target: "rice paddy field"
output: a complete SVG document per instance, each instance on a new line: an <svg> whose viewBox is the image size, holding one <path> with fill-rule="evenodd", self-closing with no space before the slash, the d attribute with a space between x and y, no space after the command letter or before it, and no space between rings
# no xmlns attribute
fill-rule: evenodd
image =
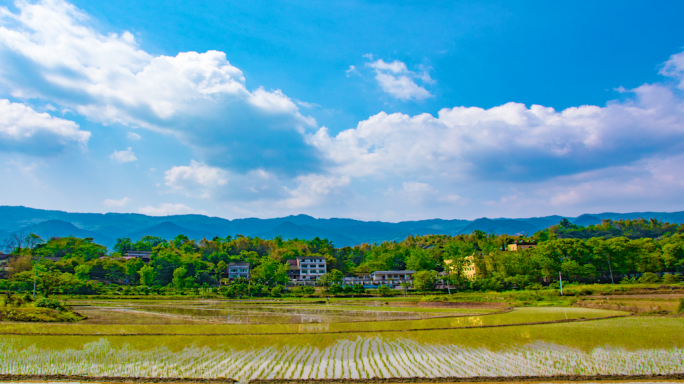
<svg viewBox="0 0 684 384"><path fill-rule="evenodd" d="M187 378L233 378L244 383L256 379L299 379L450 378L476 377L483 378L527 376L672 374L684 372L684 319L671 316L630 316L625 312L569 307L533 307L508 310L467 308L423 308L411 303L380 303L348 302L295 304L206 302L168 303L82 302L93 312L122 314L114 322L59 324L0 323L0 374L25 375L70 375L106 377ZM214 313L241 319L234 321L211 319ZM131 313L129 322L124 321L126 313ZM163 307L176 306L175 310Z"/></svg>

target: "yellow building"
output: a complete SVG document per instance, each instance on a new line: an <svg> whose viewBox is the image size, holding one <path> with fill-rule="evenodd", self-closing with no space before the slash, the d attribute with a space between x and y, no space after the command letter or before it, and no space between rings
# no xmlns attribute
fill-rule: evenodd
<svg viewBox="0 0 684 384"><path fill-rule="evenodd" d="M507 249L509 251L516 251L533 248L536 247L537 244L533 242L527 243L529 242L517 242L512 244L508 244Z"/></svg>
<svg viewBox="0 0 684 384"><path fill-rule="evenodd" d="M467 278L471 280L475 278L476 272L476 267L474 261L474 256L469 256L465 258L465 263L463 267L462 275ZM456 273L455 268L453 264L452 266L453 260L444 260L445 271L450 274Z"/></svg>

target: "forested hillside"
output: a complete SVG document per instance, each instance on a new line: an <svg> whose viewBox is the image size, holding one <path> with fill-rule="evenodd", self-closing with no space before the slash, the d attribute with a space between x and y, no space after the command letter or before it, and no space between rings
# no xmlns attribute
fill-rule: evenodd
<svg viewBox="0 0 684 384"><path fill-rule="evenodd" d="M530 237L488 234L478 230L466 235L411 235L403 240L338 248L329 240L316 238L309 240L237 236L217 237L196 241L182 234L168 241L160 237L145 236L136 241L128 238L119 238L111 252L91 238L68 237L45 239L33 234L17 240L12 246L12 253L0 288L29 291L36 275L43 292L100 293L122 286L144 292L170 290L178 292L212 286L228 295L238 294L242 288L222 280L228 263L240 261L251 263L251 287L265 295L288 282L286 261L301 256L325 257L328 270L322 281L323 285L338 284L343 276L353 276L380 270L416 270L416 289L429 290L439 280L446 280L462 290L498 290L535 287L557 283L561 272L565 281L607 282L634 281L638 278L657 282L665 272L672 283L679 279L672 274L684 272L684 225L642 220L605 221L599 226L579 227L562 220L559 224ZM124 259L123 255L133 250L153 252L148 265L138 258ZM534 243L536 247L520 251L508 251L506 246L517 242ZM466 279L464 270L472 260L476 269L475 279ZM657 237L638 237L645 234L657 234ZM608 238L592 236L610 233Z"/></svg>
<svg viewBox="0 0 684 384"><path fill-rule="evenodd" d="M615 213L606 213L573 217L552 216L532 218L508 219L445 220L439 219L400 222L396 223L333 218L329 219L318 219L304 215L267 219L250 218L229 220L201 215L149 216L138 214L125 214L111 213L103 214L62 212L21 207L0 206L0 235L4 238L7 233L34 233L46 239L57 236L92 237L97 242L112 250L117 238L129 238L135 241L146 236L161 237L168 241L181 234L198 241L207 238L243 235L252 237L269 238L280 236L284 239L304 239L311 240L317 237L329 239L338 247L359 245L365 243L381 243L385 241L401 241L412 235L452 235L469 234L476 230L489 233L527 236L558 224L560 220L566 219L569 224L581 226L600 225L602 220L645 219L684 224L684 212L666 213L652 212L619 214Z"/></svg>

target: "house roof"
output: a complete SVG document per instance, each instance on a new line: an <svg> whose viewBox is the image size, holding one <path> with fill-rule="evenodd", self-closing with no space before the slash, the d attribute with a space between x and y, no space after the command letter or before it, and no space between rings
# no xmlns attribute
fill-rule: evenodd
<svg viewBox="0 0 684 384"><path fill-rule="evenodd" d="M307 256L303 256L301 257L296 257L297 260L306 259L316 259L325 261L325 258L323 257Z"/></svg>
<svg viewBox="0 0 684 384"><path fill-rule="evenodd" d="M245 266L248 267L250 266L250 263L246 262L232 262L228 264L228 267L234 266L245 267Z"/></svg>
<svg viewBox="0 0 684 384"><path fill-rule="evenodd" d="M402 271L379 271L371 272L371 274L412 274L417 272L413 270L404 270Z"/></svg>

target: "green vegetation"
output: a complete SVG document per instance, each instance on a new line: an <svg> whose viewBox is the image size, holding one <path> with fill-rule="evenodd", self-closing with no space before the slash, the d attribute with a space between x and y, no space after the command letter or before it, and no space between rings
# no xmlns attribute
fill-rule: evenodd
<svg viewBox="0 0 684 384"><path fill-rule="evenodd" d="M619 222L606 221L600 226L578 227L563 221L558 225L529 237L487 234L477 230L469 235L448 236L444 235L409 236L405 241L337 248L326 239L300 240L264 239L239 236L196 241L182 235L170 240L147 236L134 243L129 239L119 239L111 254L105 247L94 243L92 238L80 239L72 237L54 238L45 241L34 234L12 251L13 255L0 282L0 290L15 293L20 296L36 291L40 297L152 297L221 299L226 298L285 298L315 296L371 296L390 297L446 293L445 284L453 296L447 300L485 301L496 291L500 301L519 306L609 305L614 304L577 302L567 296L585 297L660 284L681 285L679 274L684 270L684 226L655 221L628 220ZM327 261L328 271L318 282L325 288L302 287L286 288L288 261L301 256L322 257ZM380 270L399 270L416 269L413 286L395 290L385 286L371 290L358 286L344 286L342 278ZM251 264L251 279L226 281L226 268L230 262L247 262ZM123 258L128 251L151 251L149 264L138 258ZM535 243L536 247L515 252L506 251L507 246L516 242ZM467 279L464 273L473 264L476 278ZM560 295L560 277L564 282L564 296ZM657 234L657 238L637 237ZM592 236L607 233L606 238Z"/></svg>
<svg viewBox="0 0 684 384"><path fill-rule="evenodd" d="M0 309L0 321L37 322L74 322L85 319L84 317L74 312L70 308L60 301L46 298L42 298L34 302L29 294L19 297L8 291L4 297Z"/></svg>

